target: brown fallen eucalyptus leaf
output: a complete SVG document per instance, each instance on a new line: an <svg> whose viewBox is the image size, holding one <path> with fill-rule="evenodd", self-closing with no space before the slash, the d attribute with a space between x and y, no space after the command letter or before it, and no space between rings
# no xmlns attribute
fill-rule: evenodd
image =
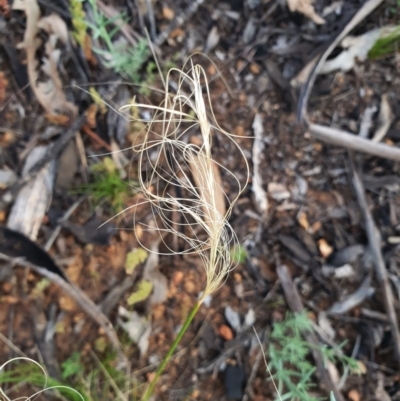
<svg viewBox="0 0 400 401"><path fill-rule="evenodd" d="M313 0L287 0L288 7L291 12L298 12L304 15L308 18L312 20L315 24L322 25L320 24L325 24L325 20L320 16L316 13L313 4Z"/></svg>
<svg viewBox="0 0 400 401"><path fill-rule="evenodd" d="M6 97L6 90L8 85L8 81L5 76L5 73L1 71L0 72L0 105L3 103Z"/></svg>
<svg viewBox="0 0 400 401"><path fill-rule="evenodd" d="M323 238L318 241L318 247L322 257L326 258L330 256L332 254L333 250L333 249L324 238L323 240Z"/></svg>
<svg viewBox="0 0 400 401"><path fill-rule="evenodd" d="M14 0L12 8L15 10L24 11L27 19L26 28L23 41L18 44L18 48L26 50L28 76L33 91L40 104L50 114L65 114L71 117L77 116L77 107L68 101L62 89L62 83L58 73L57 65L62 51L56 48L57 39L66 44L68 40L68 31L65 23L56 13L40 19L40 10L36 0ZM40 67L35 55L42 42L37 36L39 29L43 29L50 35L48 40L45 45L45 55L42 60L42 67ZM48 78L46 81L38 82L39 74L39 68L43 71Z"/></svg>
<svg viewBox="0 0 400 401"><path fill-rule="evenodd" d="M226 341L229 341L233 339L234 337L234 335L230 327L224 324L220 326L218 331L220 336Z"/></svg>
<svg viewBox="0 0 400 401"><path fill-rule="evenodd" d="M37 27L52 35L54 35L61 40L63 44L67 44L69 39L68 33L68 29L66 24L62 18L58 15L53 13L48 16L41 18L38 22Z"/></svg>

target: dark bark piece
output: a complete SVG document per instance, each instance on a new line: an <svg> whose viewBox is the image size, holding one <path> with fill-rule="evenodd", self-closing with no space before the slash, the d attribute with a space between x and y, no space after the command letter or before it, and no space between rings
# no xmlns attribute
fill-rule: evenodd
<svg viewBox="0 0 400 401"><path fill-rule="evenodd" d="M294 238L290 236L284 235L279 235L279 240L283 246L293 253L295 257L296 257L303 262L308 263L312 260L312 258L310 254L305 250L305 246L301 242Z"/></svg>
<svg viewBox="0 0 400 401"><path fill-rule="evenodd" d="M240 400L244 397L244 392L245 372L243 366L239 365L228 365L224 373L224 386L225 384L227 398L233 400Z"/></svg>
<svg viewBox="0 0 400 401"><path fill-rule="evenodd" d="M16 231L0 226L0 252L11 258L23 258L28 262L46 269L51 272L56 274L65 280L67 280L65 275L61 269L56 264L46 251L44 250L24 235Z"/></svg>

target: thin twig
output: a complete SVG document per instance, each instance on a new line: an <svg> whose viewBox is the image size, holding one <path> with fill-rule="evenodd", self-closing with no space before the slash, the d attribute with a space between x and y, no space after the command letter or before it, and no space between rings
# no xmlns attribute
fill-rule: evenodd
<svg viewBox="0 0 400 401"><path fill-rule="evenodd" d="M199 374L208 374L212 372L218 368L225 360L235 353L238 349L242 349L244 343L251 341L255 339L255 335L251 331L243 333L237 338L226 343L225 346L225 350L209 364L206 366L200 367L195 371ZM259 332L259 336L262 337L263 333Z"/></svg>
<svg viewBox="0 0 400 401"><path fill-rule="evenodd" d="M19 190L30 181L46 166L53 160L59 157L62 152L69 141L72 139L76 132L80 130L86 119L85 115L82 115L77 118L67 131L61 135L59 139L49 148L43 158L34 165L29 172L14 183L0 198L0 210L4 209L8 205L12 202Z"/></svg>
<svg viewBox="0 0 400 401"><path fill-rule="evenodd" d="M62 226L59 222L50 237L47 241L43 248L45 251L49 251L61 230ZM68 219L74 212L87 196L85 195L81 197L75 202L74 202L72 206L67 210L59 221L64 221Z"/></svg>
<svg viewBox="0 0 400 401"><path fill-rule="evenodd" d="M150 35L153 42L156 38L157 33L156 32L156 24L153 7L152 2L151 0L146 0L147 14L148 19L150 26Z"/></svg>
<svg viewBox="0 0 400 401"><path fill-rule="evenodd" d="M83 132L89 136L102 147L106 149L106 150L110 152L112 151L111 146L100 137L91 129L86 125L85 124L82 128Z"/></svg>
<svg viewBox="0 0 400 401"><path fill-rule="evenodd" d="M247 401L254 398L254 394L253 391L252 386L257 374L258 369L262 361L263 361L264 351L263 347L260 347L260 348L257 353L256 359L253 365L251 373L247 381L246 387L245 389L245 393L242 399L242 401ZM263 346L264 344L264 340L261 344Z"/></svg>
<svg viewBox="0 0 400 401"><path fill-rule="evenodd" d="M312 353L317 366L317 370L322 381L328 391L332 391L335 397L336 401L345 401L341 393L332 379L328 371L326 370L323 356L319 349L320 344L313 330L308 332L304 332L303 334L307 341L313 346ZM292 312L297 313L302 313L304 308L302 301L288 269L285 265L280 264L277 268L277 273L283 289L287 303Z"/></svg>
<svg viewBox="0 0 400 401"><path fill-rule="evenodd" d="M383 293L385 310L388 316L391 328L393 341L395 352L400 364L400 336L396 313L394 306L394 298L387 274L386 268L381 249L381 237L373 218L366 198L364 186L354 162L354 157L350 152L349 157L349 164L352 174L352 182L364 220L365 228L374 262L376 276Z"/></svg>
<svg viewBox="0 0 400 401"><path fill-rule="evenodd" d="M326 142L353 150L393 160L400 161L400 148L370 141L359 136L337 129L315 124L309 124L308 129L311 134L316 138L324 142Z"/></svg>
<svg viewBox="0 0 400 401"><path fill-rule="evenodd" d="M113 310L120 300L124 295L135 283L139 275L139 273L142 269L136 267L133 273L125 278L122 282L114 287L107 295L104 299L99 305L100 309L102 310L105 315L109 315L109 313Z"/></svg>

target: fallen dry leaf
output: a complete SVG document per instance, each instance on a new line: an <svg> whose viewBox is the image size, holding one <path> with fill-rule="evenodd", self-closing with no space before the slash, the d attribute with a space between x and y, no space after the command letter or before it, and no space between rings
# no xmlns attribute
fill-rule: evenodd
<svg viewBox="0 0 400 401"><path fill-rule="evenodd" d="M129 311L123 307L119 305L118 314L118 323L122 328L126 332L130 338L138 347L142 356L146 353L149 345L149 339L152 329L151 322L147 318L140 316L137 312L133 311L134 312Z"/></svg>
<svg viewBox="0 0 400 401"><path fill-rule="evenodd" d="M172 283L176 286L177 286L183 281L184 277L184 273L181 271L176 271L173 276Z"/></svg>
<svg viewBox="0 0 400 401"><path fill-rule="evenodd" d="M312 20L315 23L321 25L321 24L325 24L325 20L320 16L316 13L313 4L313 0L287 0L288 7L291 12L297 12L301 13Z"/></svg>
<svg viewBox="0 0 400 401"><path fill-rule="evenodd" d="M65 115L57 114L46 114L45 117L49 122L56 125L67 126L69 123L69 117Z"/></svg>
<svg viewBox="0 0 400 401"><path fill-rule="evenodd" d="M63 19L58 15L53 13L48 16L41 18L38 23L37 28L42 29L49 34L54 35L59 39L60 39L62 43L67 44L69 39L67 26Z"/></svg>
<svg viewBox="0 0 400 401"><path fill-rule="evenodd" d="M4 17L8 17L9 15L10 8L9 5L8 0L0 0L0 15L1 13Z"/></svg>
<svg viewBox="0 0 400 401"><path fill-rule="evenodd" d="M68 39L68 31L65 22L55 14L40 19L40 10L36 0L27 1L21 0L15 0L13 4L13 10L24 11L27 19L26 28L23 41L19 43L18 48L26 50L28 76L33 90L37 99L48 114L66 114L72 117L77 114L77 107L68 101L62 89L62 83L58 73L57 66L60 57L61 51L55 47L58 39L65 44ZM37 37L38 31L41 28L51 35L45 45L45 56L42 60L42 71L48 76L48 80L43 82L38 82L39 73L38 69L39 65L38 61L35 57L37 49L41 46L41 40Z"/></svg>
<svg viewBox="0 0 400 401"><path fill-rule="evenodd" d="M290 198L291 194L290 193L284 184L272 182L271 181L268 185L267 190L268 188L268 194L274 199L278 201L281 201Z"/></svg>
<svg viewBox="0 0 400 401"><path fill-rule="evenodd" d="M218 44L220 40L220 34L219 34L217 26L214 26L209 32L206 42L205 48L205 52L208 52L214 49Z"/></svg>
<svg viewBox="0 0 400 401"><path fill-rule="evenodd" d="M164 20L165 19L170 21L174 18L175 14L175 13L171 8L167 7L163 7L162 12Z"/></svg>
<svg viewBox="0 0 400 401"><path fill-rule="evenodd" d="M5 76L4 72L1 72L0 70L0 105L4 102L6 95L6 90L8 83L8 81Z"/></svg>
<svg viewBox="0 0 400 401"><path fill-rule="evenodd" d="M249 67L250 71L253 75L257 75L260 74L261 70L261 66L260 68L259 64L255 63L251 63Z"/></svg>
<svg viewBox="0 0 400 401"><path fill-rule="evenodd" d="M95 128L97 124L96 119L97 114L98 110L98 105L94 103L90 105L86 112L86 120L88 125L91 129Z"/></svg>
<svg viewBox="0 0 400 401"><path fill-rule="evenodd" d="M84 54L85 58L92 66L96 66L98 62L97 63L97 59L94 54L92 50L92 40L89 35L86 35L84 40L83 49Z"/></svg>
<svg viewBox="0 0 400 401"><path fill-rule="evenodd" d="M373 136L372 141L376 142L380 142L386 135L393 121L394 117L391 106L389 101L389 97L387 93L383 93L381 97L381 102L379 116L379 125L376 131Z"/></svg>
<svg viewBox="0 0 400 401"><path fill-rule="evenodd" d="M302 212L300 212L297 217L299 225L303 228L303 229L308 230L309 226L310 226L308 220L306 213Z"/></svg>
<svg viewBox="0 0 400 401"><path fill-rule="evenodd" d="M228 341L233 339L234 337L233 332L228 325L221 325L219 328L219 334L224 340Z"/></svg>
<svg viewBox="0 0 400 401"><path fill-rule="evenodd" d="M325 258L329 257L332 254L333 250L333 249L328 243L325 239L320 239L318 242L319 252L320 250L321 255Z"/></svg>
<svg viewBox="0 0 400 401"><path fill-rule="evenodd" d="M352 401L360 401L361 397L359 392L355 389L351 389L353 390L350 390L348 394L348 398Z"/></svg>
<svg viewBox="0 0 400 401"><path fill-rule="evenodd" d="M67 312L71 312L75 311L77 307L75 301L71 298L67 296L60 296L59 301L59 305L60 309Z"/></svg>
<svg viewBox="0 0 400 401"><path fill-rule="evenodd" d="M182 29L178 28L174 30L173 30L170 35L170 38L173 39L182 38L184 37L185 33Z"/></svg>

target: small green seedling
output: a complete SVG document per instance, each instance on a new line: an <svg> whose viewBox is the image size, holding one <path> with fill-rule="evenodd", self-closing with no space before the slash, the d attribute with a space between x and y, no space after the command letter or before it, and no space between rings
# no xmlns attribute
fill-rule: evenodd
<svg viewBox="0 0 400 401"><path fill-rule="evenodd" d="M322 399L310 394L315 385L313 378L316 369L310 362L310 353L313 347L310 343L303 339L303 333L312 331L313 329L306 312L294 315L289 315L281 322L275 323L270 337L271 339L267 354L269 370L273 373L270 379L276 383L279 395L275 400L304 401L317 401ZM336 349L325 347L318 347L327 362L336 363L340 362L345 367L347 366L353 373L359 373L359 366L356 360L345 355L341 351L343 344ZM329 401L334 400L332 393Z"/></svg>
<svg viewBox="0 0 400 401"><path fill-rule="evenodd" d="M115 164L111 158L105 157L102 162L91 167L91 171L93 174L93 181L78 188L77 192L87 194L95 204L99 204L101 202L107 202L111 207L113 211L118 211L122 209L125 202L132 193L131 187L125 181L120 178L119 173Z"/></svg>
<svg viewBox="0 0 400 401"><path fill-rule="evenodd" d="M367 56L371 59L387 56L399 51L400 43L400 25L392 29L388 30L387 34L382 34L382 37L379 38L369 52Z"/></svg>
<svg viewBox="0 0 400 401"><path fill-rule="evenodd" d="M246 262L247 257L247 252L245 248L242 245L238 244L231 248L231 256L233 263L237 264Z"/></svg>
<svg viewBox="0 0 400 401"><path fill-rule="evenodd" d="M121 31L121 25L127 22L127 14L121 13L112 18L108 18L98 7L96 0L77 0L73 0L71 6L72 21L74 28L74 35L81 46L86 33L83 26L89 29L94 39L100 41L104 48L94 48L93 50L98 54L102 56L104 65L108 68L112 70L135 83L140 83L140 77L139 70L147 59L148 53L148 49L147 42L143 39L138 41L137 45L134 48L124 44L120 45L115 42L115 36ZM86 1L90 8L93 20L91 23L85 16L81 5L82 1Z"/></svg>
<svg viewBox="0 0 400 401"><path fill-rule="evenodd" d="M84 368L81 361L81 357L80 353L76 352L75 352L67 359L61 364L62 370L62 379L66 380L67 379L73 376L82 374L84 370Z"/></svg>

